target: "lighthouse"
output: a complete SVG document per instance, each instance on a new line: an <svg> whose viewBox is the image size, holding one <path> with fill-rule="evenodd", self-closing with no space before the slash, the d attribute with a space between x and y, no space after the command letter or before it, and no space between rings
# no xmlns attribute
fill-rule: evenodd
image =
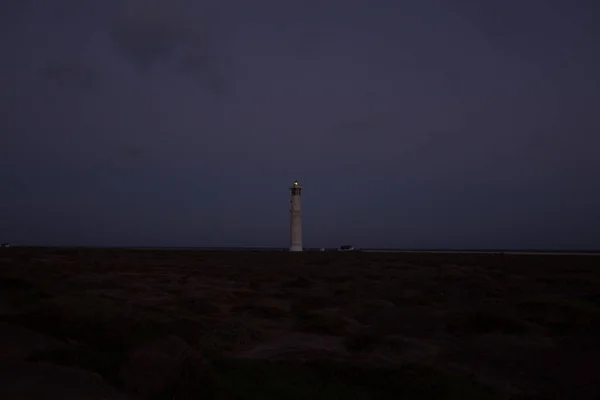
<svg viewBox="0 0 600 400"><path fill-rule="evenodd" d="M290 188L291 190L290 225L290 252L299 252L303 251L302 236L302 228L301 205L301 194L302 188L296 179Z"/></svg>

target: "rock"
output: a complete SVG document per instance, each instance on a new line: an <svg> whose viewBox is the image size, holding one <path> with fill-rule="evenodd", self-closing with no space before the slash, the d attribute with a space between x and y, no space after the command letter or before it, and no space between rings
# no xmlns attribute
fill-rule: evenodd
<svg viewBox="0 0 600 400"><path fill-rule="evenodd" d="M134 349L129 356L128 361L121 367L120 376L123 381L128 392L137 394L145 398L162 394L166 391L179 391L182 385L188 385L186 378L191 374L195 374L202 369L202 360L199 354L182 339L175 336L169 336L142 345Z"/></svg>
<svg viewBox="0 0 600 400"><path fill-rule="evenodd" d="M0 361L9 361L24 360L31 355L37 352L51 350L60 348L67 345L62 342L29 329L19 326L6 323L0 322Z"/></svg>
<svg viewBox="0 0 600 400"><path fill-rule="evenodd" d="M367 360L371 363L378 365L393 365L395 366L412 363L424 363L435 358L439 352L438 346L419 339L407 337L403 337L399 335L385 335L382 339L368 355Z"/></svg>
<svg viewBox="0 0 600 400"><path fill-rule="evenodd" d="M44 363L38 363L18 361L0 361L0 397L4 400L28 400L32 399L91 400L126 400L126 396L104 382L100 375L78 369Z"/></svg>
<svg viewBox="0 0 600 400"><path fill-rule="evenodd" d="M322 358L343 358L349 355L344 345L342 337L325 335L298 333L287 333L255 347L240 354L239 357L244 358L267 359L308 360Z"/></svg>
<svg viewBox="0 0 600 400"><path fill-rule="evenodd" d="M13 311L13 307L10 306L7 302L0 298L0 315L10 315Z"/></svg>

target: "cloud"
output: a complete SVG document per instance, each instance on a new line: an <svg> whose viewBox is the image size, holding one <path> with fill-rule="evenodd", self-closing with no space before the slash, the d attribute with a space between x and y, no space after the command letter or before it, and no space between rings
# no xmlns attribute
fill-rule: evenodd
<svg viewBox="0 0 600 400"><path fill-rule="evenodd" d="M61 88L74 89L84 91L94 90L98 87L101 79L99 71L88 65L76 62L74 63L63 63L59 64L53 63L47 65L40 70L41 76L51 83Z"/></svg>
<svg viewBox="0 0 600 400"><path fill-rule="evenodd" d="M163 0L124 0L113 22L111 29L111 38L117 52L143 72L148 72L161 63L171 66L173 71L180 71L197 78L212 90L222 89L223 83L220 65L215 54L210 47L205 33L185 20L185 1Z"/></svg>
<svg viewBox="0 0 600 400"><path fill-rule="evenodd" d="M123 148L123 153L129 158L133 159L137 159L146 156L146 150L143 148L139 146L135 145L128 145Z"/></svg>
<svg viewBox="0 0 600 400"><path fill-rule="evenodd" d="M31 0L4 0L0 2L0 33L2 33L6 30L11 26L20 21L22 17L26 12L30 5Z"/></svg>
<svg viewBox="0 0 600 400"><path fill-rule="evenodd" d="M119 52L138 67L142 69L150 68L159 62L169 61L180 47L200 46L200 38L179 21L173 7L168 6L166 2L154 0L145 2L130 0L125 0L113 24L111 33L114 44Z"/></svg>
<svg viewBox="0 0 600 400"><path fill-rule="evenodd" d="M555 63L562 58L566 62L572 62L569 56L580 48L595 44L598 31L593 20L597 19L598 11L593 2L588 0L569 2L558 0L531 0L526 2L511 0L500 2L483 2L476 0L464 0L460 2L448 2L445 6L458 13L487 43L496 52L523 59L528 59L541 56L552 57ZM583 45L582 40L588 43ZM591 37L593 41L587 40Z"/></svg>

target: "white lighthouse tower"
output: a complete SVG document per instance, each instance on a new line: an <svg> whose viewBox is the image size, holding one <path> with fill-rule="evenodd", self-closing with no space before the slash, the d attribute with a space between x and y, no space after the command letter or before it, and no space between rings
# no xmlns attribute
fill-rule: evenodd
<svg viewBox="0 0 600 400"><path fill-rule="evenodd" d="M290 189L291 189L290 228L290 252L299 252L303 251L302 236L302 228L301 205L301 194L302 188L296 179Z"/></svg>

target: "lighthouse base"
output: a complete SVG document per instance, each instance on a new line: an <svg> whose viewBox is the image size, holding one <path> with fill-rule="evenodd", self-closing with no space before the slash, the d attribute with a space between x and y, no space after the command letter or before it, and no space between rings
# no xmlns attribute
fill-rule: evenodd
<svg viewBox="0 0 600 400"><path fill-rule="evenodd" d="M302 252L303 250L302 245L292 245L289 251L292 252Z"/></svg>

